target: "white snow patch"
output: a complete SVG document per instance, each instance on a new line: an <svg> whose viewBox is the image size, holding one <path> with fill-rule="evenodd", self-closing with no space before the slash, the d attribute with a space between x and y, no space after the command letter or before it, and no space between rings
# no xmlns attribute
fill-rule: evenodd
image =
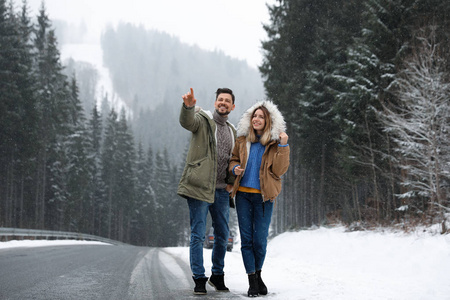
<svg viewBox="0 0 450 300"><path fill-rule="evenodd" d="M112 245L107 243L95 241L90 241L68 240L12 240L5 242L0 242L0 250L3 249L22 247L40 247L55 246L78 245Z"/></svg>
<svg viewBox="0 0 450 300"><path fill-rule="evenodd" d="M71 58L76 61L86 62L92 64L98 72L99 77L96 90L97 104L100 105L105 94L107 93L110 104L119 111L123 106L128 113L131 113L131 110L119 96L115 93L109 71L103 64L103 52L99 43L85 43L81 44L64 44L61 48L61 55L62 61Z"/></svg>
<svg viewBox="0 0 450 300"><path fill-rule="evenodd" d="M262 277L269 289L270 299L297 300L301 299L316 300L372 300L405 300L450 299L450 284L448 284L448 270L450 270L450 235L411 234L376 231L345 232L344 227L330 229L324 228L294 232L289 232L279 235L269 242L266 258L262 273ZM230 289L241 294L246 294L248 283L238 244L231 253L227 252L225 260L225 282ZM189 248L168 248L168 250L189 262ZM206 276L210 276L211 264L211 250L204 249L204 257Z"/></svg>
<svg viewBox="0 0 450 300"><path fill-rule="evenodd" d="M448 281L448 273L450 269L450 235L437 235L438 229L418 230L414 233L390 232L381 230L369 231L346 232L344 227L337 227L284 233L269 241L266 259L263 269L262 276L269 290L269 299L298 300L302 299L313 300L389 300L450 300L450 285ZM225 260L225 282L232 292L242 295L247 294L248 282L240 251L240 245L236 244L231 252L227 252ZM98 242L74 241L70 240L58 241L23 241L0 242L0 249L16 247L35 247L74 244L106 244ZM189 247L173 247L164 249L182 259L189 265ZM211 275L211 250L204 248L204 261L207 276ZM177 265L172 256L163 254L159 257L166 264ZM182 276L182 269L176 269L177 276ZM208 293L216 293L213 289L207 286Z"/></svg>

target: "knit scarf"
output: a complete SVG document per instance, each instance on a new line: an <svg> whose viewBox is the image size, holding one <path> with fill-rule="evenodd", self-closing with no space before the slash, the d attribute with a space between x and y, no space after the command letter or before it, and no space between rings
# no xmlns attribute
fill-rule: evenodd
<svg viewBox="0 0 450 300"><path fill-rule="evenodd" d="M216 123L217 133L216 137L217 139L217 175L216 188L225 188L227 184L226 185L225 179L231 151L232 143L232 138L230 130L226 122L229 118L226 116L218 115L217 111L214 111L213 118Z"/></svg>

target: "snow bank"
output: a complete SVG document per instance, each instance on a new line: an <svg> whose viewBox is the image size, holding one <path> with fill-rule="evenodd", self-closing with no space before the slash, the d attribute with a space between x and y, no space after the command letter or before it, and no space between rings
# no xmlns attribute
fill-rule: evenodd
<svg viewBox="0 0 450 300"><path fill-rule="evenodd" d="M424 231L408 234L395 232L373 231L346 232L344 227L327 229L323 228L293 232L287 232L276 237L270 241L262 276L269 290L267 298L289 300L388 300L450 300L450 286L448 276L450 268L450 235L439 235ZM246 295L248 283L240 252L240 245L236 244L232 252L227 252L225 262L225 276L226 284L232 292L241 295ZM67 240L63 241L13 241L0 243L0 249L15 247L36 247L54 245L81 244L104 244L104 243ZM189 265L189 249L184 247L166 249L170 253L181 258ZM211 262L211 250L204 249L204 256L206 275L210 276ZM209 294L216 292L208 287Z"/></svg>
<svg viewBox="0 0 450 300"><path fill-rule="evenodd" d="M12 240L7 242L0 242L0 250L3 249L21 247L40 247L53 246L76 245L111 245L106 243L94 241L89 241L67 240Z"/></svg>
<svg viewBox="0 0 450 300"><path fill-rule="evenodd" d="M282 234L270 241L262 276L269 290L270 299L297 300L303 299L312 300L388 300L437 300L450 299L450 286L448 276L450 268L450 235L411 234L376 231L345 232L344 227L330 229L324 228ZM234 251L226 254L225 278L227 286L234 292L245 296L248 288L248 283L238 244L234 246ZM188 262L189 254L188 248L168 248L173 253L180 256ZM209 277L211 266L211 250L204 250L206 274Z"/></svg>

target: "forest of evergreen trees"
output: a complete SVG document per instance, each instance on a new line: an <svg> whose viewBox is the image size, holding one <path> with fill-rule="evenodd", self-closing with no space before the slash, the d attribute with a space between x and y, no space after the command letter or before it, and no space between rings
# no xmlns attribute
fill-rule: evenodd
<svg viewBox="0 0 450 300"><path fill-rule="evenodd" d="M103 119L95 105L91 112L85 112L80 102L77 81L64 75L54 30L43 5L37 17L37 22L31 21L25 0L20 12L16 12L12 3L0 0L0 214L0 227L11 227L58 230L89 233L133 244L155 246L181 245L186 243L188 213L175 192L180 170L169 163L167 151L153 152L151 146L144 150L140 143L136 143L124 112L117 113L113 108Z"/></svg>
<svg viewBox="0 0 450 300"><path fill-rule="evenodd" d="M253 67L249 67L247 63L227 56L219 51L207 51L194 46L183 43L177 38L166 33L153 30L127 23L121 23L114 27L108 25L102 35L101 42L103 53L103 64L107 67L111 77L114 90L133 112L131 123L134 135L146 146L163 143L167 148L169 155L174 162L180 163L184 158L181 149L185 148L189 138L189 133L179 125L179 112L181 97L192 86L198 101L197 105L206 110L213 110L215 91L218 87L231 87L236 97L236 108L229 117L231 123L236 124L244 111L256 102L264 98L264 88L259 71Z"/></svg>
<svg viewBox="0 0 450 300"><path fill-rule="evenodd" d="M269 38L261 43L265 57L260 69L268 97L277 103L286 118L291 149L291 166L284 178L283 192L277 201L273 224L275 234L288 230L339 221L362 226L377 225L404 225L441 223L450 212L450 125L449 30L450 2L441 0L280 0L268 7L272 19L265 26ZM9 1L0 0L0 227L10 227L59 230L88 233L138 245L157 246L187 245L189 229L187 207L176 194L176 188L183 165L172 161L168 149L156 150L136 138L124 111L100 111L94 104L91 111L85 111L81 103L77 78L66 74L61 63L55 31L43 5L34 21L29 14L25 0L19 12ZM172 66L182 67L180 60ZM112 43L105 35L104 43Z"/></svg>
<svg viewBox="0 0 450 300"><path fill-rule="evenodd" d="M339 220L363 226L382 224L386 225L399 224L407 227L416 222L428 224L441 223L450 211L450 110L449 91L450 2L442 0L279 0L269 8L271 19L265 26L269 39L263 42L264 60L261 68L268 97L277 102L287 118L291 147L291 167L285 179L283 199L278 202L275 232Z"/></svg>

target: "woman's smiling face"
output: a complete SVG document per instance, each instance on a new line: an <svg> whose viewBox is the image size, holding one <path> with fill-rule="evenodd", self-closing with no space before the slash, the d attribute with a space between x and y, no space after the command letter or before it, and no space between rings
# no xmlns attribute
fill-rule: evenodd
<svg viewBox="0 0 450 300"><path fill-rule="evenodd" d="M262 134L264 131L265 126L266 122L265 121L265 117L264 113L261 109L257 109L254 113L252 117L252 126L254 130L255 130L257 135L262 135Z"/></svg>

